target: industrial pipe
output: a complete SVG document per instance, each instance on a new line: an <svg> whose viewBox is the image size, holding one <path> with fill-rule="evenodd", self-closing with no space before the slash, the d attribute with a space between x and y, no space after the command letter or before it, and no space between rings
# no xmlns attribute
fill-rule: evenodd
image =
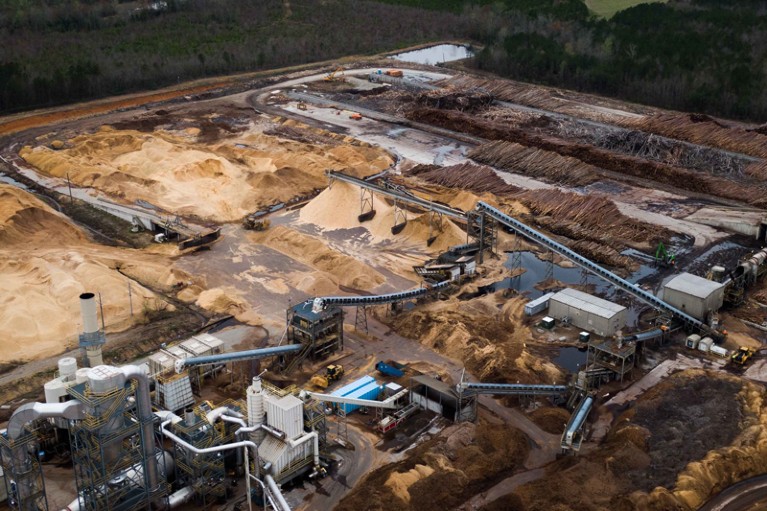
<svg viewBox="0 0 767 511"><path fill-rule="evenodd" d="M79 401L75 400L71 400L63 403L28 403L21 406L14 412L9 421L7 427L7 434L10 439L15 440L19 438L22 434L26 425L34 420L48 418L64 418L70 420L80 420L84 418L84 413L83 404Z"/></svg>
<svg viewBox="0 0 767 511"><path fill-rule="evenodd" d="M187 486L169 495L168 500L168 506L171 510L176 508L184 504L189 502L195 494L194 490L191 486Z"/></svg>
<svg viewBox="0 0 767 511"><path fill-rule="evenodd" d="M307 434L306 433L298 439L287 439L286 441L291 448L295 448L312 439L314 440L314 446L313 455L314 465L317 470L319 470L320 464L319 458L319 454L318 435L317 431L313 431Z"/></svg>
<svg viewBox="0 0 767 511"><path fill-rule="evenodd" d="M121 370L127 380L133 380L136 384L136 399L138 416L142 429L142 441L144 457L147 464L145 478L146 476L146 483L150 493L154 493L159 486L157 461L155 457L154 418L151 401L149 380L146 373L140 366L132 365L122 366Z"/></svg>
<svg viewBox="0 0 767 511"><path fill-rule="evenodd" d="M291 509L281 492L275 481L268 473L265 477L265 481L267 485L276 499L282 511L291 511Z"/></svg>

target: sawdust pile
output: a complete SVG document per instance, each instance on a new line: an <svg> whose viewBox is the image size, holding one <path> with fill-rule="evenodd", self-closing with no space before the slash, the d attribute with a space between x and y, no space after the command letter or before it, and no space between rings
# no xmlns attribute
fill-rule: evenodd
<svg viewBox="0 0 767 511"><path fill-rule="evenodd" d="M448 218L441 221L441 231L431 228L429 214L406 212L407 224L400 234L392 235L391 228L395 225L394 208L377 194L373 196L372 206L376 213L373 219L360 224L359 218L360 190L353 185L342 182L334 182L332 186L324 190L300 210L300 220L317 226L326 231L345 229L363 228L370 234L372 243L394 242L398 245L419 245L426 249L426 241L432 236L439 232L435 241L428 249L434 252L441 251L450 246L466 243L466 233ZM397 223L401 222L402 218L398 216ZM465 197L457 197L459 201Z"/></svg>
<svg viewBox="0 0 767 511"><path fill-rule="evenodd" d="M466 113L428 108L421 108L408 112L407 117L412 120L493 140L515 142L527 147L537 148L575 158L596 168L612 171L606 176L615 179L648 179L692 192L709 194L761 206L766 203L764 186L746 186L736 182L683 168L628 155L615 153L608 150L547 135L539 135L517 128L479 118Z"/></svg>
<svg viewBox="0 0 767 511"><path fill-rule="evenodd" d="M687 370L673 375L639 398L637 405L621 416L603 443L590 453L559 460L547 470L546 477L518 488L513 494L522 504L518 511L574 511L584 509L604 511L655 511L671 509L683 511L693 511L715 494L736 482L767 471L767 410L764 403L765 392L762 387L729 375L698 370ZM653 489L648 494L640 488Z"/></svg>
<svg viewBox="0 0 767 511"><path fill-rule="evenodd" d="M168 289L190 277L171 269L163 258L134 251L96 245L64 216L33 196L12 186L0 184L0 278L3 284L0 290L0 322L11 335L0 341L0 361L27 360L53 355L76 344L77 335L81 330L79 294L87 291L101 293L107 332L121 331L144 320L144 312L173 309L139 282L149 282ZM135 316L131 317L128 289L130 283ZM118 272L117 267L127 275L134 273L143 278L126 277Z"/></svg>
<svg viewBox="0 0 767 511"><path fill-rule="evenodd" d="M409 457L405 460L382 467L372 472L348 495L336 507L337 511L399 509L403 510L436 511L456 508L474 495L490 487L499 479L521 465L529 449L527 437L519 431L504 425L494 425L463 423L445 428L438 436L415 447Z"/></svg>
<svg viewBox="0 0 767 511"><path fill-rule="evenodd" d="M222 288L215 288L202 291L197 298L196 305L212 312L220 314L229 314L233 316L241 322L257 326L263 324L263 321L255 311L242 297L240 292L236 289L232 287L226 287Z"/></svg>
<svg viewBox="0 0 767 511"><path fill-rule="evenodd" d="M265 245L309 266L320 273L319 279L305 280L306 275L301 274L301 279L298 287L307 292L316 293L321 290L316 287L318 281L326 282L332 282L332 289L328 290L326 286L322 286L322 294L328 291L337 291L339 286L344 286L354 290L371 291L385 282L385 277L376 270L354 258L335 250L319 239L283 226L278 226L263 232L249 232L248 235L252 241Z"/></svg>
<svg viewBox="0 0 767 511"><path fill-rule="evenodd" d="M547 432L553 434L561 434L570 417L570 412L563 408L557 407L541 407L536 409L530 413L530 419L542 429Z"/></svg>
<svg viewBox="0 0 767 511"><path fill-rule="evenodd" d="M457 298L425 304L398 316L380 318L400 335L414 340L444 355L464 362L467 369L482 381L547 383L564 379L561 370L556 366L530 354L524 345L532 340L532 335L528 327L524 326L522 318L525 300L521 298L504 301L495 295L486 295L468 300L461 300ZM504 307L498 309L500 302Z"/></svg>
<svg viewBox="0 0 767 511"><path fill-rule="evenodd" d="M141 198L171 213L220 222L235 221L258 209L307 194L326 185L325 171L329 169L346 171L358 176L371 174L387 168L393 161L383 150L360 144L337 144L323 145L295 141L264 134L259 126L251 126L247 131L230 135L222 140L203 142L187 130L142 132L134 130L116 130L106 126L94 133L79 135L68 141L66 148L57 151L44 146L22 148L20 154L26 161L46 174L61 178L68 174L74 184L98 189L129 204Z"/></svg>
<svg viewBox="0 0 767 511"><path fill-rule="evenodd" d="M584 186L599 180L600 169L573 157L561 155L556 152L533 147L527 147L518 143L502 141L495 141L477 147L468 152L469 157L479 162L504 170L537 178L545 178L554 182L574 186Z"/></svg>

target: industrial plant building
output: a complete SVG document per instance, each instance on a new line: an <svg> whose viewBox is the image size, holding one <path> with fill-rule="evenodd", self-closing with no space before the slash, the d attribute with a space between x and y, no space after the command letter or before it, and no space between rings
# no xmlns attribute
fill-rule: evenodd
<svg viewBox="0 0 767 511"><path fill-rule="evenodd" d="M723 304L725 289L725 284L704 278L688 273L681 273L664 285L662 299L673 306L704 322L709 314L718 310Z"/></svg>
<svg viewBox="0 0 767 511"><path fill-rule="evenodd" d="M612 336L626 324L627 309L617 304L574 289L565 289L551 296L549 300L549 315L557 320L569 323L579 328L604 337Z"/></svg>

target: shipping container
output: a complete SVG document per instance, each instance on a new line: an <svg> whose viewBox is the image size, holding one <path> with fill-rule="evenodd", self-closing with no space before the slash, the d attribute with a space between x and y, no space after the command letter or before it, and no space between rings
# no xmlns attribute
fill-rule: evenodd
<svg viewBox="0 0 767 511"><path fill-rule="evenodd" d="M366 375L332 392L331 395L336 396L345 396L364 386L375 380L372 376Z"/></svg>
<svg viewBox="0 0 767 511"><path fill-rule="evenodd" d="M556 293L548 293L536 299L532 300L525 305L524 310L525 315L529 316L533 316L546 310L549 305L549 300Z"/></svg>
<svg viewBox="0 0 767 511"><path fill-rule="evenodd" d="M404 376L405 373L401 370L397 368L382 361L379 361L375 367L378 371L385 375L393 377L399 377Z"/></svg>
<svg viewBox="0 0 767 511"><path fill-rule="evenodd" d="M701 336L697 334L692 334L686 338L685 344L687 348L692 349L697 349L699 343L701 339Z"/></svg>
<svg viewBox="0 0 767 511"><path fill-rule="evenodd" d="M714 354L723 358L727 358L729 351L723 347L712 344L710 348L710 352Z"/></svg>
<svg viewBox="0 0 767 511"><path fill-rule="evenodd" d="M344 397L367 400L377 400L381 392L381 387L377 382L373 381ZM346 404L339 404L339 408L347 413L347 414L361 407L360 405Z"/></svg>
<svg viewBox="0 0 767 511"><path fill-rule="evenodd" d="M697 349L702 352L708 352L713 344L713 339L709 337L705 337L699 341Z"/></svg>

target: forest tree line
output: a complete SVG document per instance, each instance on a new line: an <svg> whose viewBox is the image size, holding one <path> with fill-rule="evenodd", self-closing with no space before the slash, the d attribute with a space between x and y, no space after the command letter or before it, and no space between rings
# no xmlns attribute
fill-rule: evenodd
<svg viewBox="0 0 767 511"><path fill-rule="evenodd" d="M473 63L477 68L515 79L585 91L673 109L694 111L761 122L767 121L767 91L763 85L767 68L767 0L671 0L667 3L643 4L620 12L608 21L591 15L582 0L220 0L6 0L0 3L0 111L8 112L163 86L199 77L272 68L331 59L353 54L370 54L433 40L461 38L478 42L482 49Z"/></svg>

